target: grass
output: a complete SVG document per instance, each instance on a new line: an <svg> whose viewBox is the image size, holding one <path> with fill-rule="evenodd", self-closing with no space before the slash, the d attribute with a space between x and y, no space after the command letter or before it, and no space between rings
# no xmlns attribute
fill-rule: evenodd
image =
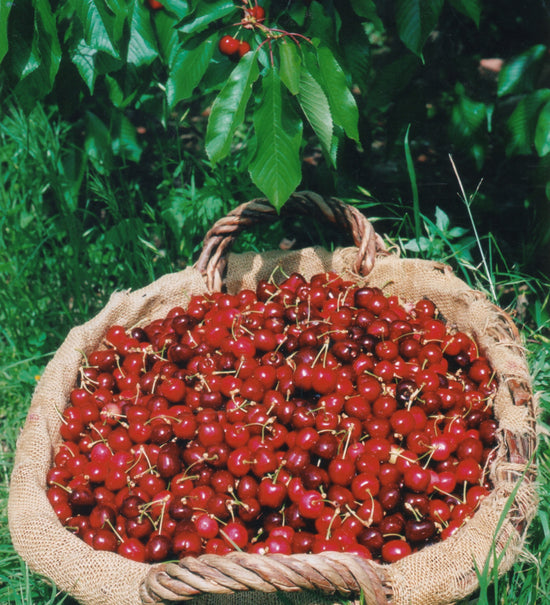
<svg viewBox="0 0 550 605"><path fill-rule="evenodd" d="M95 315L115 289L140 287L168 272L179 269L197 256L203 234L215 219L240 202L255 196L255 192L243 185L244 159L238 154L216 171L180 145L178 137L168 141L152 136L149 156L160 159L135 166L124 166L108 177L89 164L66 125L55 121L40 107L27 118L14 108L0 121L0 323L0 424L0 604L75 604L71 598L59 593L48 581L32 573L13 550L7 526L6 506L17 436L23 423L38 376L71 327ZM548 276L529 274L505 258L498 245L498 234L484 233L474 238L470 230L453 227L443 209L433 217L421 215L418 201L413 211L406 205L383 206L364 194L355 202L401 245L404 254L418 254L452 264L469 285L494 294L497 303L514 315L525 339L536 390L541 393L540 444L535 458L539 469L540 507L527 537L527 554L496 584L487 573L481 578L482 590L464 603L515 605L543 604L550 601L550 450L549 446L550 376L550 320L548 314ZM289 224L255 229L240 239L239 248L259 249L274 248L283 235L295 234L299 245L316 242L329 246L337 235L319 226ZM476 245L484 250L486 266L478 266ZM468 207L475 217L475 204Z"/></svg>

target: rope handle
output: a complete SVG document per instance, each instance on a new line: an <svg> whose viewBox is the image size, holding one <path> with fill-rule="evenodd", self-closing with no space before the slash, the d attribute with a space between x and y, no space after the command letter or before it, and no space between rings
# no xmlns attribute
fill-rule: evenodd
<svg viewBox="0 0 550 605"><path fill-rule="evenodd" d="M377 254L389 254L382 238L375 231L373 226L358 209L335 198L325 198L313 192L306 191L293 194L282 208L281 214L293 214L309 216L313 214L319 215L340 226L351 235L354 243L358 248L357 256L353 268L355 272L364 276L368 275L373 268ZM227 262L227 253L239 233L250 226L259 223L275 222L279 216L273 206L264 198L258 198L242 204L217 221L205 235L202 251L194 266L204 275L209 291L221 290L224 272Z"/></svg>
<svg viewBox="0 0 550 605"><path fill-rule="evenodd" d="M295 592L302 590L320 591L326 594L356 595L362 592L365 605L387 605L390 591L385 582L381 566L355 555L337 552L304 555L298 554L288 555L268 554L264 555L240 552L232 552L225 555L202 555L198 557L185 557L177 563L165 563L153 566L141 586L140 597L144 605L188 600L198 595L207 593L221 595L252 590L270 593L278 591Z"/></svg>

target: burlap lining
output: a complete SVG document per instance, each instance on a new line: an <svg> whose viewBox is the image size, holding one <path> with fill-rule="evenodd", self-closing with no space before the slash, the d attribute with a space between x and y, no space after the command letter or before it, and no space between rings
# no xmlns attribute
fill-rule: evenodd
<svg viewBox="0 0 550 605"><path fill-rule="evenodd" d="M499 524L508 499L536 445L535 422L536 412L529 374L519 337L509 317L455 276L447 266L426 261L402 260L394 256L378 258L372 273L366 279L349 271L358 249L349 247L330 253L319 247L296 252L230 255L225 283L230 292L254 287L259 279L269 277L279 267L286 274L299 270L306 278L329 269L349 278L375 285L409 303L424 297L431 299L449 324L472 335L495 369L500 385L494 408L500 427L500 447L490 475L496 487L473 518L458 533L442 543L427 548L392 565L365 564L349 556L336 554L290 558L234 555L221 564L208 557L179 565L149 565L134 563L115 554L95 551L60 525L45 495L45 478L59 441L60 412L66 405L84 355L99 347L108 325L143 325L166 314L174 305L185 305L190 296L205 291L204 278L193 267L164 277L139 291L114 293L106 307L93 320L72 330L46 369L36 389L16 453L8 509L10 531L16 549L34 572L41 573L85 605L136 605L181 600L205 592L194 599L198 604L271 605L278 603L318 603L324 605L341 601L321 592L353 592L347 599L357 598L357 587L363 587L366 603L392 602L396 605L434 605L450 603L470 594L477 586L475 567L482 569L487 559L492 567L494 551L500 558L500 572L509 569L521 550L526 529L536 510L533 464L528 468L506 520Z"/></svg>

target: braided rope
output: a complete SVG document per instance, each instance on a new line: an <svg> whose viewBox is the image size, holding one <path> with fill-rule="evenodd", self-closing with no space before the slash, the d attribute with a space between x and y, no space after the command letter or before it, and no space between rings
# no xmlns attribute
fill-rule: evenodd
<svg viewBox="0 0 550 605"><path fill-rule="evenodd" d="M350 234L358 250L353 269L358 273L367 276L373 268L377 254L387 254L385 243L365 216L357 209L334 198L325 199L312 192L302 192L292 195L282 209L281 214L291 213L304 215L321 214L326 220L339 226ZM205 276L210 291L221 290L228 250L240 232L254 224L274 222L278 217L276 210L266 199L260 198L242 204L217 221L207 233L204 239L202 252L194 266Z"/></svg>
<svg viewBox="0 0 550 605"><path fill-rule="evenodd" d="M278 591L295 592L302 590L320 591L326 594L338 593L344 595L363 593L365 605L381 605L387 603L387 592L383 585L383 576L377 572L376 565L355 555L329 552L315 555L282 555L272 554L264 555L236 552L225 555L203 555L197 558L187 557L176 563L167 563L153 566L141 588L141 598L144 604L152 604L167 601L187 600L202 593L229 594L241 591L255 590L270 593Z"/></svg>

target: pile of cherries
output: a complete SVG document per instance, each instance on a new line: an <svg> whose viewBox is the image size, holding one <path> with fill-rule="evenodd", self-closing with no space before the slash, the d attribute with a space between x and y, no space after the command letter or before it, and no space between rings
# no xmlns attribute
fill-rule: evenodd
<svg viewBox="0 0 550 605"><path fill-rule="evenodd" d="M430 299L407 305L375 288L353 284L332 273L315 275L309 282L296 272L277 285L271 280L259 282L255 291L243 290L237 294L217 293L191 297L188 308L174 307L167 316L142 327L111 326L101 347L87 355L67 408L62 412L61 441L47 477L48 498L60 521L93 548L115 552L137 561L154 562L209 553L223 554L236 550L254 553L311 553L343 551L390 563L454 533L472 515L491 488L487 473L497 443L492 404L497 385L491 367L468 334L447 328Z"/></svg>

